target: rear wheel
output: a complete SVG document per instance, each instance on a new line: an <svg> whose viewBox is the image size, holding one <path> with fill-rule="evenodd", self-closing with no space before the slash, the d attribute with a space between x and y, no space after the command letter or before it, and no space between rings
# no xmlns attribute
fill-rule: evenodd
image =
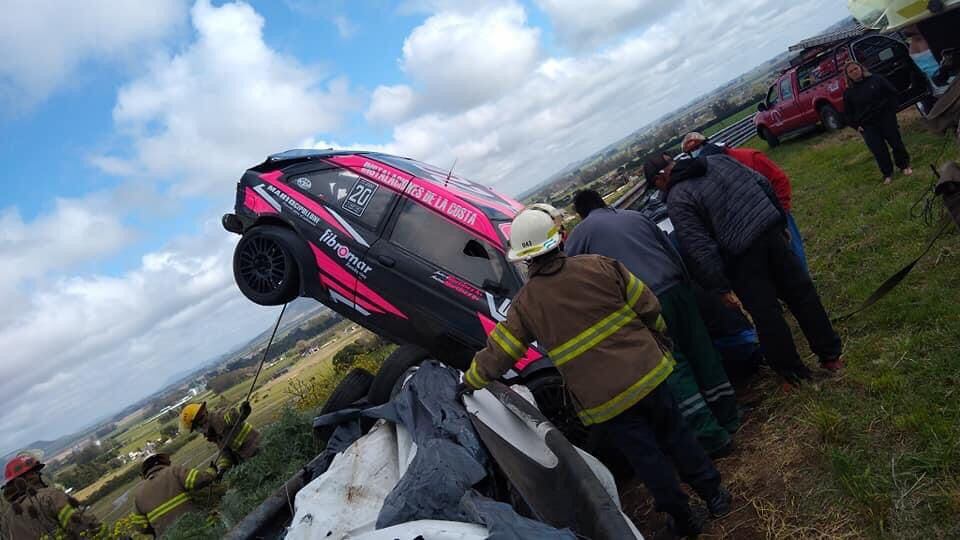
<svg viewBox="0 0 960 540"><path fill-rule="evenodd" d="M330 395L320 411L319 415L335 412L343 409L366 396L374 379L374 375L362 368L353 368L344 377ZM325 445L337 426L331 425L318 427L314 429L315 438L320 445Z"/></svg>
<svg viewBox="0 0 960 540"><path fill-rule="evenodd" d="M370 387L367 397L370 404L375 405L383 404L390 400L393 389L396 383L410 367L418 365L430 356L429 352L422 348L415 345L407 344L398 347L386 358L378 371Z"/></svg>
<svg viewBox="0 0 960 540"><path fill-rule="evenodd" d="M246 232L236 247L233 262L233 269L236 282L242 293L253 302L262 305L280 305L295 299L299 293L299 270L293 254L295 243L301 241L296 234L285 228L273 226L259 226Z"/></svg>
<svg viewBox="0 0 960 540"><path fill-rule="evenodd" d="M829 131L835 131L841 129L844 124L843 119L839 112L831 105L827 104L823 104L818 109L819 118L824 127Z"/></svg>
<svg viewBox="0 0 960 540"><path fill-rule="evenodd" d="M779 145L780 141L778 137L768 128L764 126L760 128L759 132L759 136L766 141L769 147L773 148Z"/></svg>

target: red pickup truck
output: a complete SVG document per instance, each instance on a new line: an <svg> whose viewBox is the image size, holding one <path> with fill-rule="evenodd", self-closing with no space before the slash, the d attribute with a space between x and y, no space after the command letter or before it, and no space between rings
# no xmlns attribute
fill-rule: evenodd
<svg viewBox="0 0 960 540"><path fill-rule="evenodd" d="M839 130L844 124L843 94L846 88L843 66L852 59L864 64L871 71L887 77L899 91L901 109L916 103L929 93L929 83L910 57L907 46L901 41L885 35L872 34L826 48L783 73L769 89L765 99L758 106L759 113L754 118L757 134L772 147L777 146L784 135L806 130L820 123L828 130Z"/></svg>

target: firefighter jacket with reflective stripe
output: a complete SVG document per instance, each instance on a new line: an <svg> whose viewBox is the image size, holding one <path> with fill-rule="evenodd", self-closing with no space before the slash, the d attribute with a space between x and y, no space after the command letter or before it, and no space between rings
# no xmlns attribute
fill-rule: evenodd
<svg viewBox="0 0 960 540"><path fill-rule="evenodd" d="M36 495L26 495L15 502L6 504L3 519L5 528L10 537L17 540L62 539L66 540L106 538L106 529L93 514L80 508L77 502L58 489L50 487L42 487L36 491Z"/></svg>
<svg viewBox="0 0 960 540"><path fill-rule="evenodd" d="M239 411L234 409L228 409L208 412L203 432L205 438L224 450L216 466L221 470L225 470L234 465L257 454L260 434L247 422L243 420ZM234 424L239 423L234 430ZM230 441L225 441L229 435Z"/></svg>
<svg viewBox="0 0 960 540"><path fill-rule="evenodd" d="M565 257L562 253L530 267L530 279L516 296L504 321L499 323L489 335L486 347L476 355L465 377L467 384L475 388L481 388L507 371L524 355L529 343L535 340L545 349L560 372L578 407L581 421L588 425L607 421L634 405L668 377L674 365L664 333L666 329L656 296L618 261L598 255Z"/></svg>
<svg viewBox="0 0 960 540"><path fill-rule="evenodd" d="M175 465L168 466L158 465L149 471L145 480L135 488L134 503L135 513L128 518L141 532L148 533L151 529L158 538L178 518L188 512L197 510L190 498L192 493L212 483L216 477L212 472Z"/></svg>

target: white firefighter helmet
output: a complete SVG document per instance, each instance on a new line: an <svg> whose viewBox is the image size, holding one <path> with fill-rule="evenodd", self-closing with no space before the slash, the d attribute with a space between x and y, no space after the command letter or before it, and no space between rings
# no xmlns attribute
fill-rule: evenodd
<svg viewBox="0 0 960 540"><path fill-rule="evenodd" d="M514 261L529 260L558 248L562 239L558 218L561 214L554 207L544 204L536 204L521 211L513 220L510 233L510 249L507 255L509 260Z"/></svg>

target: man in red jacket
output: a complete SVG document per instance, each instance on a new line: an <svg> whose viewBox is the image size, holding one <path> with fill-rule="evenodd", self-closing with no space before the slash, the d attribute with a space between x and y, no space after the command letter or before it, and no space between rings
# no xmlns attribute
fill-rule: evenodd
<svg viewBox="0 0 960 540"><path fill-rule="evenodd" d="M703 134L696 132L690 132L684 136L681 145L682 150L694 157L723 153L767 178L777 198L787 217L787 226L790 236L791 250L796 254L805 270L809 272L805 251L800 233L791 212L791 204L792 190L789 178L785 172L774 162L759 150L748 148L732 148L710 142Z"/></svg>

